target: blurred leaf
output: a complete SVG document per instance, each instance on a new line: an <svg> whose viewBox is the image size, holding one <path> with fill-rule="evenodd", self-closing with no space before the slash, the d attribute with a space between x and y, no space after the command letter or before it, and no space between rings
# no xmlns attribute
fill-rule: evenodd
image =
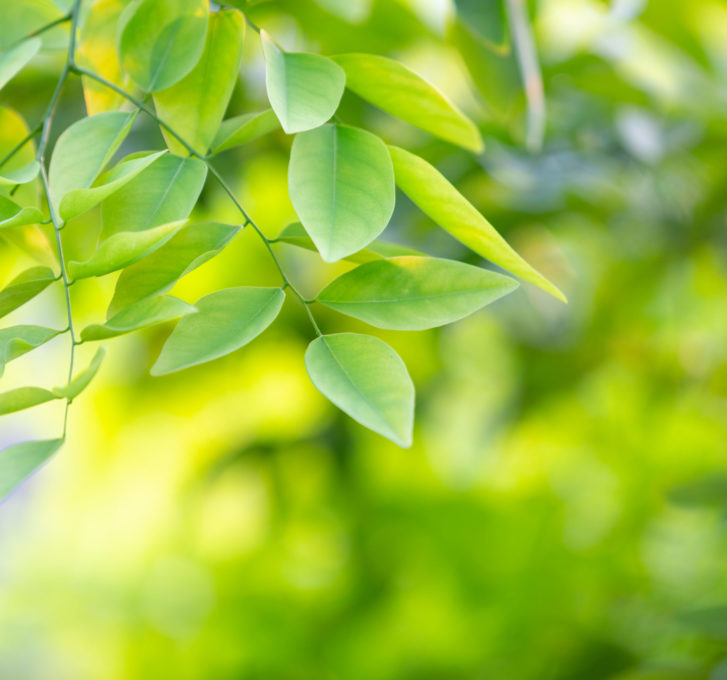
<svg viewBox="0 0 727 680"><path fill-rule="evenodd" d="M2 51L0 51L0 90L10 80L33 58L40 48L42 41L38 38L29 38L15 46Z"/></svg>
<svg viewBox="0 0 727 680"><path fill-rule="evenodd" d="M23 410L60 398L59 396L46 389L38 387L21 387L0 394L0 415L4 415Z"/></svg>
<svg viewBox="0 0 727 680"><path fill-rule="evenodd" d="M106 354L105 347L99 347L93 357L87 368L82 371L76 376L65 386L54 388L53 393L59 397L71 400L75 399L78 395L86 389L96 375Z"/></svg>
<svg viewBox="0 0 727 680"><path fill-rule="evenodd" d="M673 487L668 494L669 500L675 504L687 506L720 505L727 506L727 476L720 476L715 475L709 476Z"/></svg>
<svg viewBox="0 0 727 680"><path fill-rule="evenodd" d="M46 267L33 267L26 270L10 281L8 285L0 291L0 317L4 316L33 298L45 289L49 284L55 280L55 275L52 270Z"/></svg>
<svg viewBox="0 0 727 680"><path fill-rule="evenodd" d="M121 232L113 235L101 243L94 255L86 261L82 262L71 261L68 265L68 273L72 280L97 276L101 276L133 264L163 245L179 228L181 221L159 226L142 232Z"/></svg>
<svg viewBox="0 0 727 680"><path fill-rule="evenodd" d="M350 333L319 336L308 347L305 354L305 365L313 384L325 397L358 422L403 447L410 447L412 440L415 395L413 385L403 361L386 343L372 336Z"/></svg>
<svg viewBox="0 0 727 680"><path fill-rule="evenodd" d="M508 49L509 41L504 4L503 0L454 0L457 13L461 19L464 26L480 39L500 49Z"/></svg>
<svg viewBox="0 0 727 680"><path fill-rule="evenodd" d="M0 50L10 48L15 43L31 32L60 17L61 13L51 0L35 0L22 2L14 0L2 3L2 22L0 22Z"/></svg>
<svg viewBox="0 0 727 680"><path fill-rule="evenodd" d="M366 20L369 16L371 12L372 0L314 0L318 5L348 22L353 23L360 23Z"/></svg>
<svg viewBox="0 0 727 680"><path fill-rule="evenodd" d="M17 325L0 330L0 376L2 376L6 363L44 344L62 332L54 329L33 325Z"/></svg>
<svg viewBox="0 0 727 680"><path fill-rule="evenodd" d="M727 604L690 611L684 613L678 618L683 624L709 637L720 639L727 639Z"/></svg>
<svg viewBox="0 0 727 680"><path fill-rule="evenodd" d="M331 118L337 109L344 90L345 75L342 69L330 59L319 55L300 53L287 53L280 49L269 37L265 31L260 31L266 63L266 84L269 101L286 133L293 134L319 127Z"/></svg>
<svg viewBox="0 0 727 680"><path fill-rule="evenodd" d="M0 499L4 498L9 492L45 462L49 458L60 449L63 443L63 438L54 440L34 441L12 445L0 452Z"/></svg>
<svg viewBox="0 0 727 680"><path fill-rule="evenodd" d="M289 191L291 200L301 222L315 243L323 259L328 262L339 260L365 247L385 229L393 212L395 200L394 178L391 160L382 141L374 135L361 129L338 125L327 125L318 129L297 135L292 146L289 170Z"/></svg>
<svg viewBox="0 0 727 680"><path fill-rule="evenodd" d="M195 158L184 158L170 154L165 154L122 188L102 203L103 233L104 238L119 232L132 231L141 231L187 218L195 205L204 185L208 169L203 161Z"/></svg>
<svg viewBox="0 0 727 680"><path fill-rule="evenodd" d="M198 311L182 318L165 343L159 357L151 370L152 375L158 376L177 371L218 358L239 349L265 330L277 317L285 298L283 290L279 288L263 288L241 287L217 291L199 300L195 305Z"/></svg>
<svg viewBox="0 0 727 680"><path fill-rule="evenodd" d="M345 54L332 57L346 72L346 87L364 99L393 115L432 134L475 152L482 152L483 145L479 131L473 122L458 109L438 90L411 70L398 62L378 55L362 54Z"/></svg>
<svg viewBox="0 0 727 680"><path fill-rule="evenodd" d="M170 296L146 298L123 309L116 314L103 324L93 324L83 329L81 336L82 342L102 340L119 336L131 332L169 321L196 311L195 307L177 298Z"/></svg>
<svg viewBox="0 0 727 680"><path fill-rule="evenodd" d="M397 184L412 201L435 222L475 252L516 275L538 286L555 297L565 302L565 297L558 289L517 254L494 228L459 192L441 173L423 159L400 148L390 146Z"/></svg>
<svg viewBox="0 0 727 680"><path fill-rule="evenodd" d="M101 177L96 185L90 188L69 190L60 201L59 211L60 217L64 220L68 220L87 211L100 203L127 184L157 159L167 152L161 151L138 158L122 161Z"/></svg>
<svg viewBox="0 0 727 680"><path fill-rule="evenodd" d="M323 289L315 300L333 309L378 327L397 330L422 330L447 324L460 319L514 290L518 284L510 278L470 265L450 260L422 257L403 256L364 264L340 276Z"/></svg>
<svg viewBox="0 0 727 680"><path fill-rule="evenodd" d="M214 154L244 144L279 128L280 124L277 117L271 108L261 112L245 114L223 121L212 143Z"/></svg>
<svg viewBox="0 0 727 680"><path fill-rule="evenodd" d="M44 215L40 210L34 207L22 207L4 196L0 196L0 228L17 226L21 226L29 224L36 224L44 220Z"/></svg>
<svg viewBox="0 0 727 680"><path fill-rule="evenodd" d="M204 48L209 14L207 0L135 0L122 11L119 21L118 46L121 66L144 91L158 91L169 87L188 74L199 60Z"/></svg>
<svg viewBox="0 0 727 680"><path fill-rule="evenodd" d="M195 150L202 155L206 154L218 131L237 79L241 61L243 34L245 25L241 13L235 10L227 10L214 13L210 17L205 47L199 62L184 78L169 88L158 92L153 96L158 116ZM171 151L186 156L187 149L163 127L164 136Z"/></svg>
<svg viewBox="0 0 727 680"><path fill-rule="evenodd" d="M136 113L116 112L106 112L80 119L65 130L59 138L54 148L49 167L49 180L50 192L54 203L57 207L69 191L90 187L126 137L136 117Z"/></svg>

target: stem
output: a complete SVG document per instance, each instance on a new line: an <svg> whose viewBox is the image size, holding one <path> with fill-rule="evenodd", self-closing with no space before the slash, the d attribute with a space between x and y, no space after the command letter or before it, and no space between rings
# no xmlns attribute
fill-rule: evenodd
<svg viewBox="0 0 727 680"><path fill-rule="evenodd" d="M33 37L36 37L59 25L73 19L73 13L71 12L29 32L29 33L13 42L9 47L9 49Z"/></svg>

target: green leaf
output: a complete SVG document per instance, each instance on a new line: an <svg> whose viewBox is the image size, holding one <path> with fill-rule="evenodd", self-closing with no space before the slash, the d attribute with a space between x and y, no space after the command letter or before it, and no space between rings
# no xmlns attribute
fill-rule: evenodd
<svg viewBox="0 0 727 680"><path fill-rule="evenodd" d="M275 112L271 109L266 109L265 111L245 114L223 121L216 135L212 145L215 154L234 147L239 146L278 129L280 125Z"/></svg>
<svg viewBox="0 0 727 680"><path fill-rule="evenodd" d="M72 280L104 275L123 268L136 262L160 247L179 229L181 222L174 222L141 232L123 232L113 235L101 243L98 249L90 259L84 262L71 261L68 265L68 272Z"/></svg>
<svg viewBox="0 0 727 680"><path fill-rule="evenodd" d="M306 131L320 126L330 119L337 109L345 87L345 75L342 69L330 59L323 56L303 53L286 53L273 42L265 31L260 32L266 64L266 84L269 101L285 132L289 134Z"/></svg>
<svg viewBox="0 0 727 680"><path fill-rule="evenodd" d="M449 233L475 252L523 279L538 286L560 300L566 302L566 298L560 290L533 268L516 252L484 217L457 190L438 170L421 158L398 147L390 146L397 184L408 197L427 215Z"/></svg>
<svg viewBox="0 0 727 680"><path fill-rule="evenodd" d="M97 373L100 367L106 352L105 347L99 347L87 368L82 371L65 386L54 388L53 392L57 397L71 400L75 399L78 395L86 389Z"/></svg>
<svg viewBox="0 0 727 680"><path fill-rule="evenodd" d="M198 61L204 49L209 13L207 0L133 0L122 13L119 22L119 33L118 50L122 67L140 87L147 91L158 91L171 86L189 73Z"/></svg>
<svg viewBox="0 0 727 680"><path fill-rule="evenodd" d="M55 276L52 270L46 267L32 267L15 277L0 293L0 318L22 305L43 291L49 284L55 280Z"/></svg>
<svg viewBox="0 0 727 680"><path fill-rule="evenodd" d="M159 357L151 370L151 375L160 376L215 359L230 353L245 345L265 330L276 319L286 296L281 288L256 288L242 287L217 291L199 300L195 305L198 311L182 318L165 343Z"/></svg>
<svg viewBox="0 0 727 680"><path fill-rule="evenodd" d="M22 387L0 394L0 415L4 415L15 412L27 409L59 398L56 394L46 389L38 387Z"/></svg>
<svg viewBox="0 0 727 680"><path fill-rule="evenodd" d="M410 447L412 440L415 395L413 383L401 358L386 343L372 336L350 333L321 336L310 343L305 354L306 369L315 387L335 405L361 424L391 440L402 447Z"/></svg>
<svg viewBox="0 0 727 680"><path fill-rule="evenodd" d="M237 79L241 61L244 24L242 14L235 10L214 12L210 17L205 47L200 60L190 73L174 85L155 94L154 98L157 115L173 129L195 150L202 155L206 154L218 131ZM187 149L163 128L161 128L171 152L186 155Z"/></svg>
<svg viewBox="0 0 727 680"><path fill-rule="evenodd" d="M25 184L31 181L37 177L40 170L40 166L38 162L34 160L22 166L13 170L8 169L4 170L0 174L0 185L6 186L20 184Z"/></svg>
<svg viewBox="0 0 727 680"><path fill-rule="evenodd" d="M468 118L437 89L408 68L396 61L376 55L354 53L340 55L332 57L346 72L346 87L364 99L391 114L430 133L475 152L482 152L483 144L479 131L474 123Z"/></svg>
<svg viewBox="0 0 727 680"><path fill-rule="evenodd" d="M6 363L44 344L62 332L51 328L33 325L18 325L7 328L0 329L0 376L2 376Z"/></svg>
<svg viewBox="0 0 727 680"><path fill-rule="evenodd" d="M0 228L19 226L30 224L36 224L44 220L43 212L34 207L22 207L6 197L0 195Z"/></svg>
<svg viewBox="0 0 727 680"><path fill-rule="evenodd" d="M420 256L424 253L398 244L381 241L372 241L367 248L359 251L342 259L346 261L362 264L368 262L385 258L408 255ZM271 239L271 243L285 243L312 251L317 252L315 245L300 223L296 222L286 226L276 239Z"/></svg>
<svg viewBox="0 0 727 680"><path fill-rule="evenodd" d="M472 34L485 43L502 50L509 49L509 39L503 0L454 0L456 10L464 25Z"/></svg>
<svg viewBox="0 0 727 680"><path fill-rule="evenodd" d="M63 439L48 440L25 442L13 445L0 452L0 499L4 498L9 492L38 468L55 453L59 450L63 443Z"/></svg>
<svg viewBox="0 0 727 680"><path fill-rule="evenodd" d="M136 113L117 112L106 112L81 119L70 126L60 136L53 151L49 168L49 185L54 204L58 206L63 198L72 190L89 188L119 147L128 133L136 117Z"/></svg>
<svg viewBox="0 0 727 680"><path fill-rule="evenodd" d="M0 52L0 90L10 80L33 58L40 48L42 41L38 38L30 38L23 41L15 46Z"/></svg>
<svg viewBox="0 0 727 680"><path fill-rule="evenodd" d="M157 160L122 188L102 203L103 238L120 232L141 231L187 218L193 209L202 190L206 178L207 168L204 162L195 158L183 158L170 154L166 154Z"/></svg>
<svg viewBox="0 0 727 680"><path fill-rule="evenodd" d="M117 281L115 292L109 307L109 313L113 314L140 300L168 291L178 279L203 264L220 252L239 231L240 227L217 223L200 223L184 227L159 249L148 257L124 270Z"/></svg>
<svg viewBox="0 0 727 680"><path fill-rule="evenodd" d="M66 221L85 212L100 203L127 184L148 167L158 158L167 152L161 151L121 162L101 177L96 185L87 189L78 189L72 190L65 194L60 202L59 211L60 217Z"/></svg>
<svg viewBox="0 0 727 680"><path fill-rule="evenodd" d="M400 330L422 330L447 324L465 317L515 289L518 284L511 278L470 265L450 260L424 257L405 256L378 260L364 264L342 275L329 284L317 297L317 301L333 309L381 328Z"/></svg>
<svg viewBox="0 0 727 680"><path fill-rule="evenodd" d="M196 308L177 298L169 296L148 298L135 303L117 313L104 324L93 324L83 329L81 336L82 342L103 340L111 338L172 320L196 311Z"/></svg>
<svg viewBox="0 0 727 680"><path fill-rule="evenodd" d="M395 200L394 176L391 160L382 141L373 134L357 128L338 125L326 125L320 128L296 136L292 147L289 170L289 190L292 203L304 227L315 243L323 259L330 262L346 257L368 245L384 230L393 212Z"/></svg>

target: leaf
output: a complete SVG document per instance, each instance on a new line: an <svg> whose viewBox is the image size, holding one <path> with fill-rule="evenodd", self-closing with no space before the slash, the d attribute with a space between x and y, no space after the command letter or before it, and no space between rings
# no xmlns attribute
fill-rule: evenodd
<svg viewBox="0 0 727 680"><path fill-rule="evenodd" d="M66 221L85 212L100 203L127 184L148 167L158 158L167 152L162 151L131 159L122 161L108 172L104 174L96 185L90 188L72 190L65 194L60 202L59 209L60 217Z"/></svg>
<svg viewBox="0 0 727 680"><path fill-rule="evenodd" d="M391 114L434 135L475 152L483 151L483 143L477 126L468 118L437 89L401 63L378 55L352 53L332 57L346 72L346 87L364 99Z"/></svg>
<svg viewBox="0 0 727 680"><path fill-rule="evenodd" d="M292 203L304 227L315 243L323 259L328 262L339 260L365 247L384 230L393 212L395 200L394 178L391 160L382 141L373 134L357 128L338 125L326 125L318 129L297 135L292 146L289 170L289 192Z"/></svg>
<svg viewBox="0 0 727 680"><path fill-rule="evenodd" d="M0 452L0 499L4 498L9 492L38 468L55 453L59 450L63 443L63 439L48 440L24 442L10 446Z"/></svg>
<svg viewBox="0 0 727 680"><path fill-rule="evenodd" d="M0 173L0 185L7 185L25 184L35 179L38 175L40 170L40 166L38 162L34 160L14 170L6 169Z"/></svg>
<svg viewBox="0 0 727 680"><path fill-rule="evenodd" d="M34 207L22 207L4 196L0 196L0 228L19 226L30 224L36 224L44 220L43 212Z"/></svg>
<svg viewBox="0 0 727 680"><path fill-rule="evenodd" d="M103 340L119 336L131 332L169 321L196 311L196 308L177 298L170 296L148 298L135 303L119 312L103 324L92 324L82 330L81 337L82 342Z"/></svg>
<svg viewBox="0 0 727 680"><path fill-rule="evenodd" d="M210 17L205 47L199 62L184 78L169 88L157 92L154 97L155 105L158 116L173 129L194 149L202 155L206 154L218 131L238 77L241 59L244 24L242 14L235 10L214 12ZM177 139L161 128L171 152L186 155L187 150Z"/></svg>
<svg viewBox="0 0 727 680"><path fill-rule="evenodd" d="M121 189L102 203L103 238L119 232L141 231L187 218L195 205L205 182L207 171L206 165L199 159L166 154L153 163Z"/></svg>
<svg viewBox="0 0 727 680"><path fill-rule="evenodd" d="M49 167L49 185L51 195L56 208L69 191L89 188L112 157L128 133L137 113L115 112L107 112L80 119L65 130L60 136L53 151Z"/></svg>
<svg viewBox="0 0 727 680"><path fill-rule="evenodd" d="M198 311L182 318L165 343L159 357L151 370L151 375L160 376L212 360L233 352L248 343L267 328L278 315L286 295L281 288L261 288L241 287L217 291L199 300L195 305Z"/></svg>
<svg viewBox="0 0 727 680"><path fill-rule="evenodd" d="M489 222L457 190L440 172L421 158L398 147L390 146L397 184L408 197L429 217L470 249L521 278L538 286L560 300L567 302L563 293L519 256Z"/></svg>
<svg viewBox="0 0 727 680"><path fill-rule="evenodd" d="M141 232L123 232L113 235L103 242L91 258L84 262L71 261L68 265L68 273L72 280L101 276L133 264L163 245L180 227L181 222L174 222Z"/></svg>
<svg viewBox="0 0 727 680"><path fill-rule="evenodd" d="M7 328L0 329L0 376L2 376L6 363L42 345L63 332L55 329L33 325L18 325Z"/></svg>
<svg viewBox="0 0 727 680"><path fill-rule="evenodd" d="M485 43L502 50L509 50L509 40L503 0L454 0L456 10L464 25L472 34Z"/></svg>
<svg viewBox="0 0 727 680"><path fill-rule="evenodd" d="M106 352L104 346L97 349L88 367L82 371L65 386L54 388L53 393L60 398L71 400L75 399L80 393L86 389L97 373L100 367Z"/></svg>
<svg viewBox="0 0 727 680"><path fill-rule="evenodd" d="M40 48L42 41L38 38L30 38L21 42L15 46L0 52L0 90L33 58Z"/></svg>
<svg viewBox="0 0 727 680"><path fill-rule="evenodd" d="M213 150L215 154L234 147L239 146L278 129L280 125L277 117L272 109L266 109L265 111L245 114L223 121L212 144Z"/></svg>
<svg viewBox="0 0 727 680"><path fill-rule="evenodd" d="M240 227L217 223L202 223L190 225L181 229L163 246L143 260L125 269L119 277L113 297L109 306L109 313L113 314L140 300L168 291L178 279L198 267L221 251L238 232Z"/></svg>
<svg viewBox="0 0 727 680"><path fill-rule="evenodd" d="M330 59L319 55L300 53L287 53L280 49L269 37L265 31L260 32L266 64L266 84L269 101L286 133L293 134L319 127L331 118L337 109L345 87L345 75L342 69Z"/></svg>
<svg viewBox="0 0 727 680"><path fill-rule="evenodd" d="M13 279L0 293L0 318L17 308L36 296L55 280L55 275L51 269L46 267L33 267L26 270Z"/></svg>
<svg viewBox="0 0 727 680"><path fill-rule="evenodd" d="M76 53L76 58L79 65L99 75L124 90L130 90L131 78L122 72L116 47L117 25L122 11L127 3L126 0L96 0L85 8L86 12L79 36L79 42ZM87 113L91 115L120 108L126 102L123 97L105 85L83 75L82 81Z"/></svg>
<svg viewBox="0 0 727 680"><path fill-rule="evenodd" d="M305 354L306 369L315 387L335 405L361 424L400 445L408 448L412 442L415 393L413 383L401 358L386 343L372 336L350 333L320 336L309 344Z"/></svg>
<svg viewBox="0 0 727 680"><path fill-rule="evenodd" d="M199 60L204 48L209 13L207 0L133 0L122 13L119 22L119 34L118 49L122 67L144 91L158 91L169 87L188 74Z"/></svg>
<svg viewBox="0 0 727 680"><path fill-rule="evenodd" d="M33 2L20 2L12 1L2 3L2 21L0 25L0 49L6 49L33 31L61 16L61 14L50 0L33 0Z"/></svg>
<svg viewBox="0 0 727 680"><path fill-rule="evenodd" d="M518 284L511 278L474 266L450 260L424 257L405 256L378 260L364 264L344 274L333 281L316 297L317 301L331 308L380 328L399 330L423 330L447 324L465 317L515 289Z"/></svg>
<svg viewBox="0 0 727 680"><path fill-rule="evenodd" d="M381 241L374 241L369 244L368 248L358 251L344 258L343 260L360 264L384 258L407 255L422 256L421 252L398 244ZM271 244L278 242L292 245L312 251L317 252L315 245L300 223L296 222L286 226L277 238L271 240Z"/></svg>
<svg viewBox="0 0 727 680"><path fill-rule="evenodd" d="M33 407L47 402L59 398L57 395L50 391L39 387L21 387L4 393L0 393L0 415L4 415Z"/></svg>
<svg viewBox="0 0 727 680"><path fill-rule="evenodd" d="M688 507L695 506L727 506L727 476L721 474L707 476L676 486L669 490L668 497L671 502Z"/></svg>

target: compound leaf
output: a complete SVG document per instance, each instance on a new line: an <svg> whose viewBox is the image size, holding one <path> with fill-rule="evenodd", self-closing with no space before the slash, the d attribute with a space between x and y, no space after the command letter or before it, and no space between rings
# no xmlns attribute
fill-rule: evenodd
<svg viewBox="0 0 727 680"><path fill-rule="evenodd" d="M263 288L242 287L217 291L199 300L195 305L198 311L182 318L165 343L159 357L151 370L151 374L157 376L170 373L218 358L236 350L249 342L266 329L278 315L285 297L283 290L279 288Z"/></svg>
<svg viewBox="0 0 727 680"><path fill-rule="evenodd" d="M297 135L292 146L289 170L289 190L292 203L304 227L316 245L323 259L330 262L346 257L368 245L384 230L393 212L395 200L394 176L391 160L382 141L373 134L357 128L338 125L326 125L315 130Z"/></svg>
<svg viewBox="0 0 727 680"><path fill-rule="evenodd" d="M55 278L53 271L47 267L32 267L15 277L0 293L0 318L22 305L43 291Z"/></svg>
<svg viewBox="0 0 727 680"><path fill-rule="evenodd" d="M305 354L306 369L315 387L335 405L361 424L391 440L402 447L410 447L412 439L415 393L412 381L403 362L396 352L380 339L371 336L351 333L320 336L309 344Z"/></svg>
<svg viewBox="0 0 727 680"><path fill-rule="evenodd" d="M55 453L59 450L63 443L63 439L48 440L24 442L10 446L0 452L0 499L4 498L9 492L38 468Z"/></svg>

